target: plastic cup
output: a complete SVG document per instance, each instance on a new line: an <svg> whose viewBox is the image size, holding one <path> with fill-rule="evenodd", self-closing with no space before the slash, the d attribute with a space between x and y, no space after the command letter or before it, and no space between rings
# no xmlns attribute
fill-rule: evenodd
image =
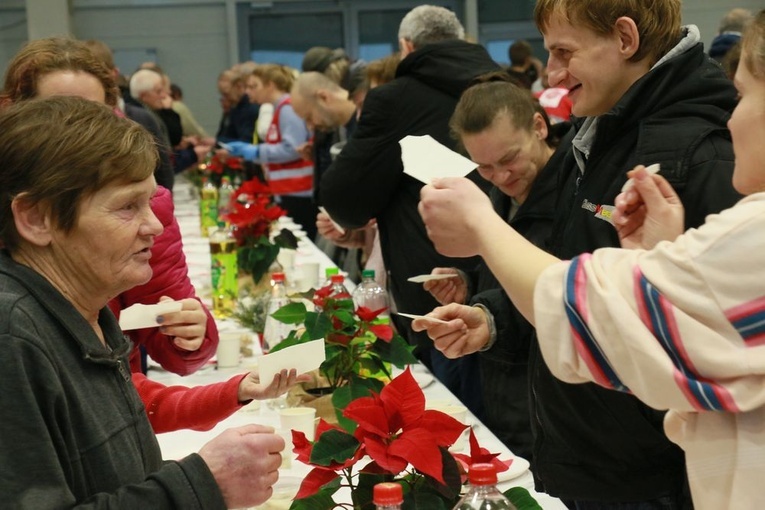
<svg viewBox="0 0 765 510"><path fill-rule="evenodd" d="M315 417L316 409L307 407L294 407L290 408L279 409L280 425L280 429L302 431L309 441L313 441L315 434Z"/></svg>
<svg viewBox="0 0 765 510"><path fill-rule="evenodd" d="M216 352L217 366L220 368L229 368L239 366L240 361L241 331L225 331L219 333L219 341Z"/></svg>

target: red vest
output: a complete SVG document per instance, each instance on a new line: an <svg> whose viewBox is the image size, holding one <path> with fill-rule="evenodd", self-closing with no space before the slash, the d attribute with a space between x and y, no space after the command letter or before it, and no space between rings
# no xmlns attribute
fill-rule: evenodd
<svg viewBox="0 0 765 510"><path fill-rule="evenodd" d="M277 195L312 196L313 191L314 169L312 162L300 158L292 161L280 163L267 163L263 164L267 180L273 194ZM281 109L285 104L290 104L291 100L289 96L276 105L265 141L266 144L276 144L281 143L282 139L279 127L279 117Z"/></svg>

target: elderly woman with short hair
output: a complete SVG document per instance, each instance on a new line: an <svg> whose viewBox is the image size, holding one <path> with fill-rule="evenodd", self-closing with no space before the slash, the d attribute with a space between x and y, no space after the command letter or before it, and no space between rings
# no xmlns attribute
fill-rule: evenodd
<svg viewBox="0 0 765 510"><path fill-rule="evenodd" d="M136 391L131 384L127 356L130 346L106 305L111 298L151 278L151 247L163 228L149 207L156 185L152 174L157 158L152 136L135 123L116 117L108 107L70 96L20 102L0 113L0 240L5 248L0 255L0 385L3 389L3 419L0 423L0 491L8 508L64 508L86 503L91 508L229 508L258 504L268 498L277 479L283 440L268 428L252 425L224 432L196 453L176 462L163 463L159 447Z"/></svg>

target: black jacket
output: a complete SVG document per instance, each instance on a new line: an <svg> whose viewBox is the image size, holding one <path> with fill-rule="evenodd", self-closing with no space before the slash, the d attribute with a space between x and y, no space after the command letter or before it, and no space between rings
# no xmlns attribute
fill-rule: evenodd
<svg viewBox="0 0 765 510"><path fill-rule="evenodd" d="M733 153L726 122L735 104L736 92L719 67L706 57L700 44L654 69L634 84L611 111L601 116L584 175L580 172L570 149L560 173L558 208L551 241L551 252L564 259L602 247L620 245L612 224L601 218L626 181L626 172L638 164L661 163L661 172L679 193L686 211L686 227L700 226L706 215L732 206L740 197L732 188ZM604 389L594 384L571 385L555 379L545 365L535 341L531 354L532 422L534 426L536 474L544 490L564 499L612 501L648 500L678 489L684 481L684 459L681 450L665 437L662 426L664 413L650 409L631 396Z"/></svg>
<svg viewBox="0 0 765 510"><path fill-rule="evenodd" d="M429 272L435 267L457 267L470 269L476 265L477 259L451 259L438 254L429 239L417 209L422 183L403 173L399 140L408 135L430 135L445 146L454 147L455 143L449 136L448 123L461 93L473 78L481 74L499 69L482 46L455 40L428 45L410 54L398 65L396 80L369 91L355 133L321 179L320 201L333 218L345 227L359 228L373 218L377 219L383 257L389 276L389 288L399 311L420 314L428 313L439 304L418 284L407 282L408 277ZM423 333L414 338L410 330L405 332L412 343L430 347L432 343Z"/></svg>
<svg viewBox="0 0 765 510"><path fill-rule="evenodd" d="M493 315L497 333L496 341L492 348L479 354L484 413L483 422L513 453L533 461L528 389L528 362L530 347L535 338L534 328L518 311L486 265L481 262L477 272L476 292L470 300L470 304L483 304ZM556 188L561 159L567 150L560 148L551 158L545 167L541 169L534 182L526 200L519 208L509 224L518 232L534 244L544 249L551 232L556 203ZM497 213L504 218L509 218L511 199L495 187L490 194Z"/></svg>

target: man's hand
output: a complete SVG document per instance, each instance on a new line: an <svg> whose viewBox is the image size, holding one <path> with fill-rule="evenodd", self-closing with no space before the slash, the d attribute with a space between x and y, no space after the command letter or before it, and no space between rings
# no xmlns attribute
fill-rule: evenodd
<svg viewBox="0 0 765 510"><path fill-rule="evenodd" d="M446 305L452 303L463 304L466 302L468 289L467 283L456 268L436 268L430 273L435 275L444 274L455 275L452 278L427 281L423 283L423 289L431 293L436 300L442 305Z"/></svg>
<svg viewBox="0 0 765 510"><path fill-rule="evenodd" d="M650 175L641 164L627 174L634 179L634 184L632 188L618 195L615 200L615 209L612 219L623 248L638 249L650 249L663 240L673 240L684 231L684 209L679 198L669 183L659 175Z"/></svg>
<svg viewBox="0 0 765 510"><path fill-rule="evenodd" d="M311 141L304 143L297 147L297 151L303 159L309 161L313 161L314 157L314 143Z"/></svg>
<svg viewBox="0 0 765 510"><path fill-rule="evenodd" d="M427 233L439 253L453 257L469 257L477 254L480 246L480 230L487 217L496 214L487 195L480 190L474 183L465 178L443 178L434 180L432 184L421 188L421 199L418 209L426 226Z"/></svg>
<svg viewBox="0 0 765 510"><path fill-rule="evenodd" d="M269 499L273 492L273 486L278 480L278 469L281 463L281 453L285 447L285 442L280 436L276 435L271 427L253 424L227 430L203 446L199 453L209 468L219 487L228 508L240 508L258 505Z"/></svg>
<svg viewBox="0 0 765 510"><path fill-rule="evenodd" d="M201 303L197 300L192 298L181 299L182 307L181 311L172 313L167 313L157 317L157 320L160 324L160 331L168 336L175 337L172 342L179 348L188 351L197 351L201 346L205 337L208 318ZM160 302L172 300L166 296L162 296Z"/></svg>
<svg viewBox="0 0 765 510"><path fill-rule="evenodd" d="M487 319L484 311L477 307L455 304L451 304L435 309L426 316L448 321L447 324L433 322L426 319L415 319L412 323L412 330L417 331L425 331L434 342L434 346L448 358L455 359L476 352L489 343L490 335Z"/></svg>

